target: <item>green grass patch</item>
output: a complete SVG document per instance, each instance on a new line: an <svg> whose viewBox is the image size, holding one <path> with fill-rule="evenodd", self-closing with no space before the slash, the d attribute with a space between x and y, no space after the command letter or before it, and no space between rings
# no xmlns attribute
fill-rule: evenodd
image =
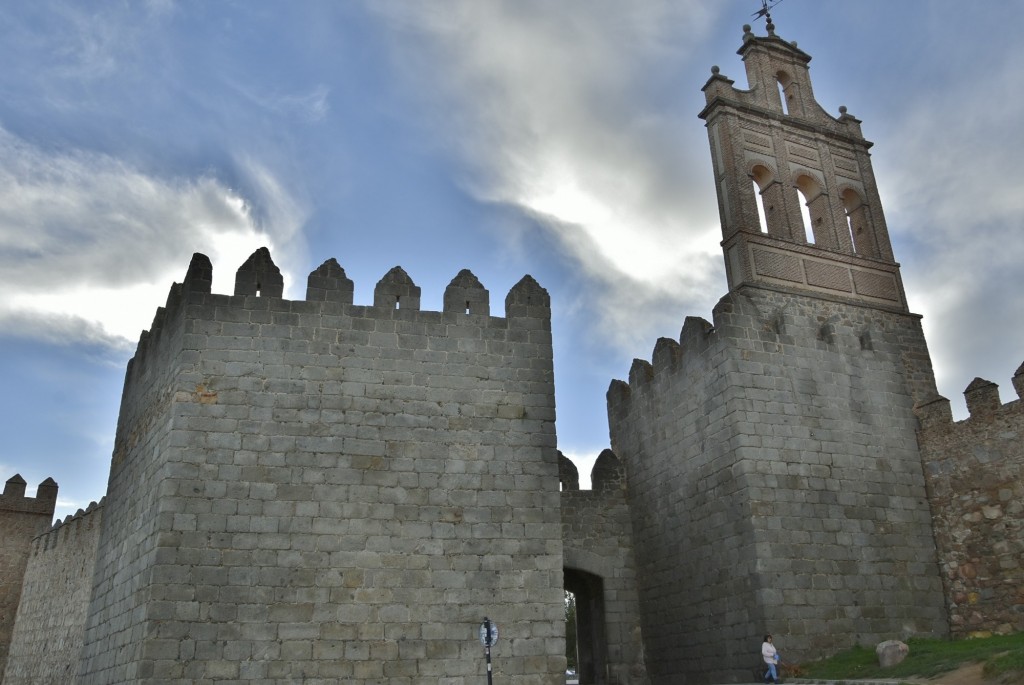
<svg viewBox="0 0 1024 685"><path fill-rule="evenodd" d="M876 654L873 648L855 647L823 660L801 664L808 677L828 679L872 678L896 678L914 676L931 677L954 670L966 663L985 663L985 677L993 677L1014 671L1024 671L1024 632L1011 635L958 640L912 639L907 641L910 651L906 659L895 666L883 669L878 666Z"/></svg>
<svg viewBox="0 0 1024 685"><path fill-rule="evenodd" d="M985 662L982 675L986 678L996 678L1008 673L1018 672L1024 680L1024 647L1020 647L1002 654L997 655Z"/></svg>

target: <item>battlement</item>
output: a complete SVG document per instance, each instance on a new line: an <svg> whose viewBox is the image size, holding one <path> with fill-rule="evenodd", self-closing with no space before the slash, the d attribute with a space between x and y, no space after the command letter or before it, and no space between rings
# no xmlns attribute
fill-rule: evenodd
<svg viewBox="0 0 1024 685"><path fill-rule="evenodd" d="M599 493L621 491L626 488L624 467L611 449L605 449L600 453L591 470L591 492ZM572 492L588 492L580 489L578 470L574 463L559 452L559 478L563 493Z"/></svg>
<svg viewBox="0 0 1024 685"><path fill-rule="evenodd" d="M79 509L73 514L69 514L62 520L58 520L46 531L35 537L32 542L31 556L56 549L70 540L85 534L98 535L98 522L106 498L101 498L99 502L93 501L84 509Z"/></svg>
<svg viewBox="0 0 1024 685"><path fill-rule="evenodd" d="M919 317L897 313L883 314L856 304L826 304L811 312L804 297L762 293L756 298L741 290L723 297L713 311L713 323L699 317L686 317L678 340L662 337L655 342L650 361L634 358L626 381L616 379L611 382L608 392L609 407L624 408L641 397L653 401L660 384L670 378L684 378L703 373L707 364L717 364L729 356L740 355L742 359L732 361L726 370L757 374L764 369L755 359L762 354L783 353L796 348L812 350L820 354L841 354L850 361L894 354L901 343L901 324L906 321L917 322Z"/></svg>
<svg viewBox="0 0 1024 685"><path fill-rule="evenodd" d="M1008 413L1023 411L1024 404L1018 401L1024 397L1024 363L1016 370L1011 382L1019 398L1004 404L1000 400L998 385L990 381L977 377L970 383L964 391L969 417L960 422L954 422L949 400L941 395L915 406L915 410L925 431L950 429L954 424L962 424L966 422L995 422Z"/></svg>
<svg viewBox="0 0 1024 685"><path fill-rule="evenodd" d="M54 510L59 486L52 478L48 478L39 484L36 497L26 497L27 483L20 474L16 474L6 481L3 492L0 496L0 510L13 512L34 513L52 515Z"/></svg>
<svg viewBox="0 0 1024 685"><path fill-rule="evenodd" d="M505 299L505 317L490 317L490 293L472 272L464 269L455 276L444 291L442 312L420 310L421 290L399 265L393 268L376 284L372 306L353 305L354 284L334 258L329 259L308 275L305 300L282 300L283 280L266 247L261 247L236 271L234 295L211 294L212 266L208 257L200 253L193 255L183 282L171 285L165 305L157 310L150 328L141 334L135 356L129 363L128 377L139 374L139 366L152 356L151 349L160 347L170 325L179 333L196 332L177 330L181 318L224 322L224 336L236 339L240 336L279 336L293 326L313 327L324 317L329 317L331 324L342 328L354 318L420 322L445 326L477 326L505 328L511 325L526 329L550 329L550 299L547 292L528 274L510 289ZM415 342L405 337L401 343Z"/></svg>

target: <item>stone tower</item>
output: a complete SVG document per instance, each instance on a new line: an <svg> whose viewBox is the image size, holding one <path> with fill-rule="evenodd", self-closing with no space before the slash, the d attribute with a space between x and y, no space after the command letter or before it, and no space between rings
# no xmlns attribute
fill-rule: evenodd
<svg viewBox="0 0 1024 685"><path fill-rule="evenodd" d="M198 253L143 337L127 371L82 652L79 684L213 682L367 682L398 685L441 681L455 685L481 681L485 666L476 630L486 615L501 627L496 673L519 685L553 685L562 681L565 665L561 526L554 427L554 398L549 295L528 275L509 291L503 317L489 316L489 294L470 271L460 272L445 291L443 312L420 311L420 290L402 268L394 267L376 286L373 306L353 305L353 283L333 258L309 275L306 300L282 299L280 272L263 248L238 269L234 296L210 294L211 262Z"/></svg>
<svg viewBox="0 0 1024 685"><path fill-rule="evenodd" d="M708 104L699 116L707 122L722 225L729 291L715 307L713 323L688 317L678 340L660 338L649 361L635 360L627 382L613 381L608 393L612 450L626 464L645 648L652 684L748 679L764 633L771 632L791 661L808 659L859 643L915 634L942 635L948 632L913 412L914 405L936 396L931 364L918 316L909 313L881 207L860 122L844 110L834 119L814 101L806 53L777 36L770 22L767 36L757 37L745 26L741 49L750 88L741 91L716 68L704 88ZM806 204L810 225L805 228L800 203ZM764 230L757 214L763 204Z"/></svg>

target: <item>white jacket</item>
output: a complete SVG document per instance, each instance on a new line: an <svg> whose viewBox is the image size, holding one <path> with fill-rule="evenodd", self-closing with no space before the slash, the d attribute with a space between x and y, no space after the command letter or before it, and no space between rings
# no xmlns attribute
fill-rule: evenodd
<svg viewBox="0 0 1024 685"><path fill-rule="evenodd" d="M762 644L762 655L765 663L770 664L777 663L778 661L777 651L773 644L767 641Z"/></svg>

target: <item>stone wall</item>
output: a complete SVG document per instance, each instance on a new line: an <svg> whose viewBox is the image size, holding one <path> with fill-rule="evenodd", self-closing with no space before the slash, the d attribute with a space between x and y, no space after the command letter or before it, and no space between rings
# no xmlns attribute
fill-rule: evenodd
<svg viewBox="0 0 1024 685"><path fill-rule="evenodd" d="M649 682L644 661L631 523L626 497L625 470L613 452L605 450L596 461L591 476L592 490L584 490L567 486L564 478L561 498L562 528L566 574L565 587L576 595L577 606L579 673L581 682L614 685L643 685ZM565 472L574 471L573 465L565 459Z"/></svg>
<svg viewBox="0 0 1024 685"><path fill-rule="evenodd" d="M40 683L74 683L77 674L83 640L102 514L102 505L94 502L85 510L80 510L33 540L6 669L2 681L8 685L30 685Z"/></svg>
<svg viewBox="0 0 1024 685"><path fill-rule="evenodd" d="M280 299L280 275L265 249L259 251L238 271L235 296L209 294L210 261L198 254L136 355L128 374L99 552L100 558L86 639L82 684L146 680L150 683L196 681L435 683L461 685L487 677L476 629L486 615L501 627L494 655L495 678L516 685L561 684L565 665L562 556L548 293L526 276L505 300L505 318L490 317L487 292L469 272L461 272L447 288L444 312L419 311L419 289L397 266L376 286L374 306L352 305L352 284L332 259L311 275L305 302Z"/></svg>
<svg viewBox="0 0 1024 685"><path fill-rule="evenodd" d="M952 633L957 637L1024 631L1024 441L1024 401L1018 399L1002 405L996 384L976 378L965 391L970 418L953 423L948 400L940 397L917 408L922 423L919 438L926 475ZM1024 366L1020 367L1012 381L1019 399L1024 391Z"/></svg>
<svg viewBox="0 0 1024 685"><path fill-rule="evenodd" d="M744 288L725 297L715 309L715 324L687 318L679 341L659 339L651 363L635 360L628 384L614 380L608 394L612 447L626 465L637 559L647 661L653 683L673 683L684 674L694 682L733 678L750 672L763 634L775 633L782 651L795 661L906 634L945 635L947 628L912 408L916 399L935 393L928 356L918 317L759 288Z"/></svg>
<svg viewBox="0 0 1024 685"><path fill-rule="evenodd" d="M0 674L5 667L21 593L23 580L30 553L32 539L47 529L52 522L59 486L49 477L38 486L36 497L25 497L27 483L18 473L7 481L0 497Z"/></svg>

